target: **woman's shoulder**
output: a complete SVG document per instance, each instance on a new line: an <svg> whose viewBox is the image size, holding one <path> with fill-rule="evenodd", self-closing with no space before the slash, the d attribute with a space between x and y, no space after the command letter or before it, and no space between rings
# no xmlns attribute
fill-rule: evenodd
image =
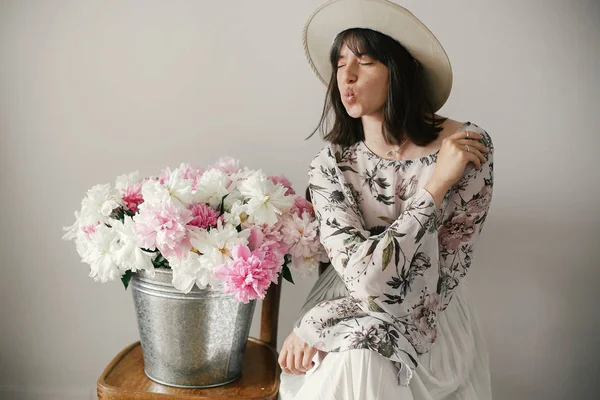
<svg viewBox="0 0 600 400"><path fill-rule="evenodd" d="M324 146L314 155L311 161L311 166L315 166L319 165L328 166L326 165L332 166L336 164L346 157L348 151L354 151L355 146L345 146L328 142L326 142Z"/></svg>
<svg viewBox="0 0 600 400"><path fill-rule="evenodd" d="M445 130L444 135L449 136L457 132L464 130L477 133L483 137L482 141L488 148L493 149L493 142L491 137L487 130L481 126L469 120L464 122L457 121L449 118L447 120L448 125L448 129Z"/></svg>
<svg viewBox="0 0 600 400"><path fill-rule="evenodd" d="M472 122L468 121L466 126L465 129L469 131L472 131L481 135L483 144L492 152L494 148L492 138L490 134L482 127Z"/></svg>

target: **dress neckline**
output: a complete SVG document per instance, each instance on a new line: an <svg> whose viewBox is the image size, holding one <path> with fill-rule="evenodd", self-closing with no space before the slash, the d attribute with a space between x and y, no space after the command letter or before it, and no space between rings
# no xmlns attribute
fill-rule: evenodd
<svg viewBox="0 0 600 400"><path fill-rule="evenodd" d="M358 142L360 146L362 146L363 150L373 158L387 162L395 164L405 164L417 162L424 162L429 160L432 161L436 158L440 150L439 149L434 152L424 156L418 158L401 160L395 160L384 158L378 155L371 150L364 142L364 139ZM464 127L471 125L471 121L467 121L460 125L460 126L453 134L458 132L464 129Z"/></svg>

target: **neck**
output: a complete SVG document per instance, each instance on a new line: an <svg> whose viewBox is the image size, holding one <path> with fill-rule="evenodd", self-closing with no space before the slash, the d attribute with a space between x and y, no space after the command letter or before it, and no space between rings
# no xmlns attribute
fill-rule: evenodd
<svg viewBox="0 0 600 400"><path fill-rule="evenodd" d="M370 143L382 146L385 146L386 144L383 137L383 115L381 111L376 114L372 115L364 115L361 119L365 140Z"/></svg>
<svg viewBox="0 0 600 400"><path fill-rule="evenodd" d="M377 114L373 115L366 115L361 118L365 139L364 140L371 151L383 158L399 159L401 156L402 148L409 142L406 138L400 146L388 144L384 138L383 133L383 115L381 111Z"/></svg>

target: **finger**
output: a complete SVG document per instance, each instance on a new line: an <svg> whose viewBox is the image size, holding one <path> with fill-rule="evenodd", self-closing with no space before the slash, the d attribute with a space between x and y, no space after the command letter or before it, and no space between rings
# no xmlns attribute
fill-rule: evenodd
<svg viewBox="0 0 600 400"><path fill-rule="evenodd" d="M311 347L304 352L304 354L302 362L302 366L304 369L306 371L312 368L314 364L312 360L317 351L315 348Z"/></svg>
<svg viewBox="0 0 600 400"><path fill-rule="evenodd" d="M456 144L462 146L467 145L471 148L476 148L481 152L485 152L485 153L489 152L489 150L487 146L481 142L476 140L466 139L459 139L455 141Z"/></svg>
<svg viewBox="0 0 600 400"><path fill-rule="evenodd" d="M287 369L287 361L286 363L288 353L286 348L282 348L282 350L279 355L278 359L278 363L283 371Z"/></svg>
<svg viewBox="0 0 600 400"><path fill-rule="evenodd" d="M304 352L300 351L300 352L295 354L294 359L295 363L294 367L298 374L304 374L306 371L303 366L303 364Z"/></svg>
<svg viewBox="0 0 600 400"><path fill-rule="evenodd" d="M481 135L472 131L462 130L460 131L455 133L447 137L450 139L456 140L457 139L467 139L467 131L468 133L468 139L470 139L479 140L483 138Z"/></svg>
<svg viewBox="0 0 600 400"><path fill-rule="evenodd" d="M481 164L485 163L487 161L485 157L478 149L475 149L470 147L470 151L471 153L476 155L478 159Z"/></svg>
<svg viewBox="0 0 600 400"><path fill-rule="evenodd" d="M471 147L469 152L467 152L463 145L463 153L465 156L467 160L467 162L472 162L478 169L480 168L482 163L486 161L484 157L479 150L472 148Z"/></svg>
<svg viewBox="0 0 600 400"><path fill-rule="evenodd" d="M287 372L290 374L295 374L294 359L294 353L291 351L288 352L287 361Z"/></svg>

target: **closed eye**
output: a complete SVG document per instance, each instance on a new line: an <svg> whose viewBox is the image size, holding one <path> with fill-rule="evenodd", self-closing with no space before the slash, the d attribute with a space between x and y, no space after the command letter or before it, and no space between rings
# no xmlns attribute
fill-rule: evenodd
<svg viewBox="0 0 600 400"><path fill-rule="evenodd" d="M372 62L365 62L361 63L358 64L362 65L371 65L375 63ZM344 67L345 67L345 63L344 65L337 65L337 69Z"/></svg>

